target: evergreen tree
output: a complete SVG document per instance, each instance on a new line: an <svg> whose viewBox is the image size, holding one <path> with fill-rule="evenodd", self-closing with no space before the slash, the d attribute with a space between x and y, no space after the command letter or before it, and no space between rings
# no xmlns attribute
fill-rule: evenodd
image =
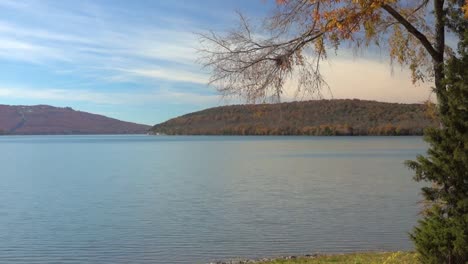
<svg viewBox="0 0 468 264"><path fill-rule="evenodd" d="M449 60L446 67L445 85L446 89L439 98L439 114L441 121L441 128L426 131L425 139L430 145L427 156L418 156L417 161L408 161L406 165L415 170L415 180L429 182L430 186L424 187L422 191L427 206L424 212L424 217L414 229L411 237L414 242L422 263L438 264L442 263L457 264L468 263L468 30L465 26L460 33L462 37L460 42L458 55Z"/></svg>

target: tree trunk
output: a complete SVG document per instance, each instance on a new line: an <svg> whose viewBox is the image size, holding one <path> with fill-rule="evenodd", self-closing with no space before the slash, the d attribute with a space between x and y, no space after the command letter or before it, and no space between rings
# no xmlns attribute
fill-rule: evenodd
<svg viewBox="0 0 468 264"><path fill-rule="evenodd" d="M433 46L427 37L414 26L401 14L390 5L386 4L382 5L382 8L386 11L402 25L415 37L418 39L433 59L433 65L435 84L435 90L439 104L442 108L440 110L442 114L446 111L445 107L446 103L445 86L443 83L444 75L444 62L445 40L445 21L444 0L434 0L435 28L435 42Z"/></svg>
<svg viewBox="0 0 468 264"><path fill-rule="evenodd" d="M446 111L446 97L445 93L446 89L445 85L443 83L444 75L444 61L445 39L445 21L444 0L434 0L435 27L435 40L434 49L438 52L434 58L433 56L434 70L435 86L435 90L441 113L443 115Z"/></svg>

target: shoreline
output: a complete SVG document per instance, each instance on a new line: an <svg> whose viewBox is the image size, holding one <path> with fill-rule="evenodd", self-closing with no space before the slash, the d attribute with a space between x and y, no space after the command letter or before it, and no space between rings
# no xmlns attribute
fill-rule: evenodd
<svg viewBox="0 0 468 264"><path fill-rule="evenodd" d="M384 263L388 264L395 263L417 263L417 253L410 251L372 251L368 252L342 253L331 254L319 253L300 255L296 255L273 257L268 257L253 259L236 259L209 262L205 264L295 264L336 263L359 263L363 264L372 263Z"/></svg>
<svg viewBox="0 0 468 264"><path fill-rule="evenodd" d="M270 258L266 257L254 259L236 259L220 261L216 261L207 263L208 264L239 264L256 263L260 263L276 261L287 260L308 259L315 259L321 256L325 256L327 254L323 254L315 253L316 254L294 255L286 256L272 257Z"/></svg>

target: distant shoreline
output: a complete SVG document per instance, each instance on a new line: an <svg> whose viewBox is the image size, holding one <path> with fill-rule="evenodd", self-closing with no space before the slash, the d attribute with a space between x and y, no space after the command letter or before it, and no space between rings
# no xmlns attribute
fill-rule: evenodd
<svg viewBox="0 0 468 264"><path fill-rule="evenodd" d="M2 136L109 136L128 135L147 135L149 134L141 133L135 134L131 133L125 134L110 134L106 133L102 134L57 134L53 133L55 134L0 134L0 138Z"/></svg>
<svg viewBox="0 0 468 264"><path fill-rule="evenodd" d="M245 134L246 135L238 134L169 134L171 135L163 134L151 134L150 132L149 136L156 136L154 137L161 136L177 137L182 136L199 136L204 137L202 136L223 137L312 137L310 138L317 137L331 137L329 138L336 137L421 137L425 135L421 134L408 134L386 135L357 135L359 134L351 135L267 135Z"/></svg>
<svg viewBox="0 0 468 264"><path fill-rule="evenodd" d="M218 134L214 135L208 134L201 134L191 135L187 134L167 135L160 135L144 133L143 134L138 134L0 134L0 137L5 136L117 136L134 135L156 137L160 136L175 137L189 137L187 136L194 137L305 137L316 138L321 137L332 138L355 137L422 137L422 134L402 135L224 135Z"/></svg>

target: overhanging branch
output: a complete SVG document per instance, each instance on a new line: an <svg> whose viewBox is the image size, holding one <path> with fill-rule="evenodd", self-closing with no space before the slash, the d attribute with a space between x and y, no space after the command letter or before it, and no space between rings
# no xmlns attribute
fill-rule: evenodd
<svg viewBox="0 0 468 264"><path fill-rule="evenodd" d="M381 7L387 12L407 29L412 35L418 39L434 60L437 60L440 56L439 52L435 49L425 35L422 33L416 28L406 19L401 14L388 4L381 5L383 6Z"/></svg>

